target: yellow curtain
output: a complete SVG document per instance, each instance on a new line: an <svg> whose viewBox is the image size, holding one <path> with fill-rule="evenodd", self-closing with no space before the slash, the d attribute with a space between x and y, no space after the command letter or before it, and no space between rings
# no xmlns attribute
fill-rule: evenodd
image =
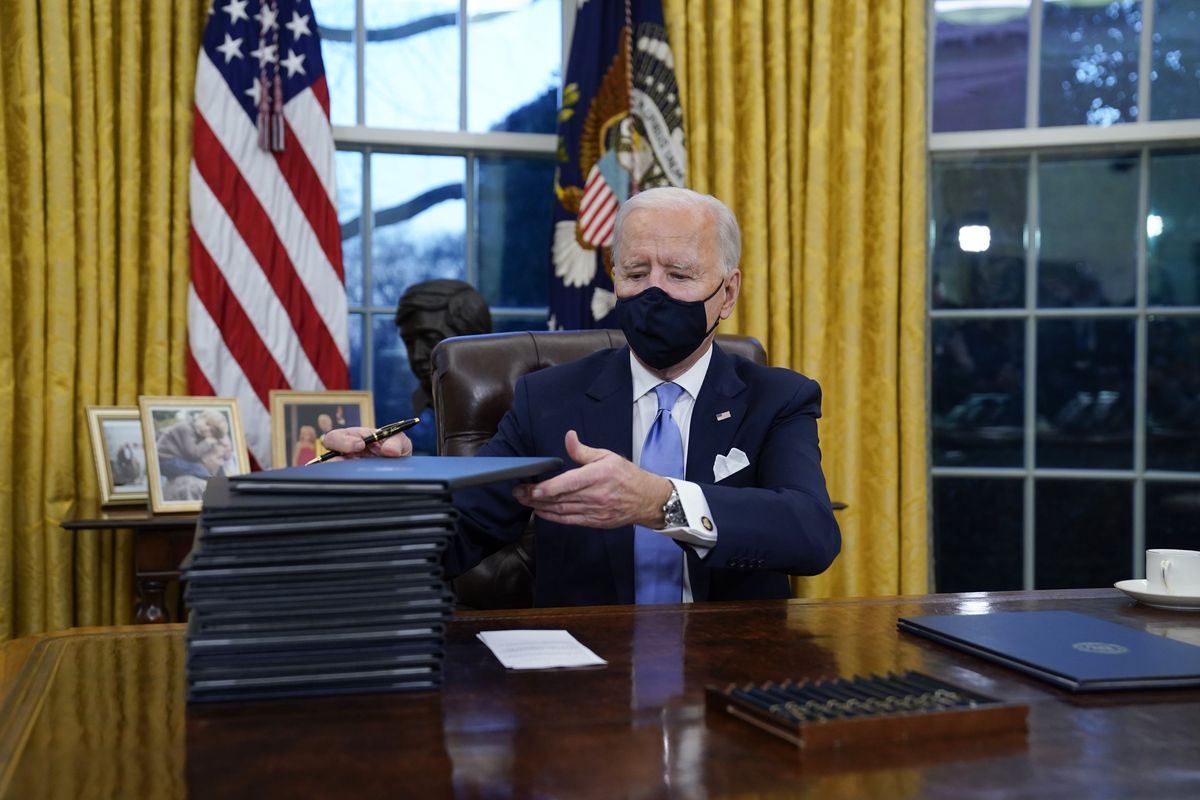
<svg viewBox="0 0 1200 800"><path fill-rule="evenodd" d="M773 363L814 376L823 386L822 450L831 496L850 505L837 515L845 538L841 556L827 574L797 582L798 593L810 596L918 593L927 591L926 451L924 370L925 218L925 3L909 0L663 0L684 109L691 186L726 200L737 213L744 229L743 282L739 310L726 328L762 339Z"/></svg>
<svg viewBox="0 0 1200 800"><path fill-rule="evenodd" d="M187 178L190 155L194 71L207 2L84 0L6 0L0 19L0 269L0 302L6 324L0 326L0 448L9 455L0 464L0 639L71 626L129 622L131 617L131 541L129 532L69 534L58 526L80 504L97 501L98 489L85 418L86 405L136 405L138 394L183 394L188 256Z"/></svg>

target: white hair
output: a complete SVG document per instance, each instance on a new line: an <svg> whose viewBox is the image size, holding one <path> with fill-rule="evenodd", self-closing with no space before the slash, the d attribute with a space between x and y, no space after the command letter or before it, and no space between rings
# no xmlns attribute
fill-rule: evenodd
<svg viewBox="0 0 1200 800"><path fill-rule="evenodd" d="M631 197L620 206L615 221L613 251L613 264L618 269L620 265L619 250L623 223L630 213L639 209L698 209L708 211L714 223L718 241L718 256L723 275L728 276L740 264L741 250L741 235L738 223L732 210L716 197L680 187L664 186L645 190Z"/></svg>

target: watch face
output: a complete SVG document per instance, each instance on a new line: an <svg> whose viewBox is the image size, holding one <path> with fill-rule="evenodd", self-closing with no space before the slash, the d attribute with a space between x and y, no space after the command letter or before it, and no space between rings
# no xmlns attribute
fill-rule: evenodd
<svg viewBox="0 0 1200 800"><path fill-rule="evenodd" d="M677 527L686 524L686 516L683 510L681 501L677 492L673 490L663 508L666 527Z"/></svg>

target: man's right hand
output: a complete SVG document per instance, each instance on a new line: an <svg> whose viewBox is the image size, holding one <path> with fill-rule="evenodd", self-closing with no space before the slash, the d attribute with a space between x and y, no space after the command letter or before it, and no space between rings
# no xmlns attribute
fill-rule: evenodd
<svg viewBox="0 0 1200 800"><path fill-rule="evenodd" d="M411 441L402 431L380 442L376 442L369 445L365 444L364 438L374 433L374 429L362 427L348 427L329 431L323 436L324 447L342 454L343 458L382 457L403 457L411 455L413 449ZM338 456L329 460L339 460Z"/></svg>

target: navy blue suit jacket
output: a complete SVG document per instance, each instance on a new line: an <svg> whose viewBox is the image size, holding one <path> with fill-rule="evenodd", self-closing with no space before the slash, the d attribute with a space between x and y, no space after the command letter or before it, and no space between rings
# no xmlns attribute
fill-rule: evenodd
<svg viewBox="0 0 1200 800"><path fill-rule="evenodd" d="M765 367L714 348L711 362L691 415L685 479L700 484L718 527L718 542L702 560L690 546L685 546L694 600L764 599L791 597L788 574L811 575L825 571L840 550L841 539L821 470L816 421L820 414L819 384L791 370ZM560 456L567 470L575 466L565 452L564 433L574 428L584 444L631 457L633 410L629 347L601 351L579 360L526 375L516 383L513 405L478 456ZM535 605L544 606L634 603L633 526L604 530L563 525L536 518ZM519 538L529 518L529 509L513 500L511 482L457 492L463 530L445 559L449 573L458 574L501 545ZM748 455L749 465L719 482L714 482L714 459L736 447Z"/></svg>

